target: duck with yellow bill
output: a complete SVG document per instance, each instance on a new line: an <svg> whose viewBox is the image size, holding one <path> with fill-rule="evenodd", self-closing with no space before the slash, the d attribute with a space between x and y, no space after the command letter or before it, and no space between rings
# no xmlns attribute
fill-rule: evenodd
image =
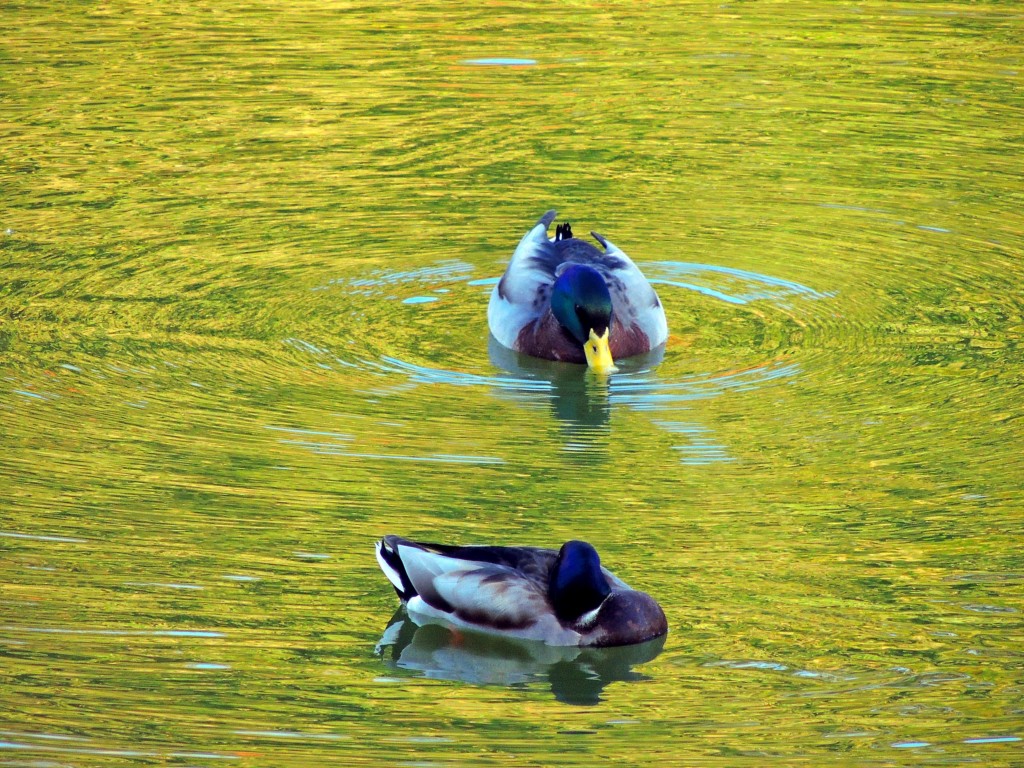
<svg viewBox="0 0 1024 768"><path fill-rule="evenodd" d="M665 343L668 336L667 320L659 298L644 275L626 253L596 232L591 233L604 250L573 236L569 223L557 225L554 238L546 234L557 213L551 209L526 233L516 249L503 277L494 288L487 311L491 333L501 345L531 356L574 363L585 363L598 373L608 374L617 370L613 361L645 353Z"/></svg>

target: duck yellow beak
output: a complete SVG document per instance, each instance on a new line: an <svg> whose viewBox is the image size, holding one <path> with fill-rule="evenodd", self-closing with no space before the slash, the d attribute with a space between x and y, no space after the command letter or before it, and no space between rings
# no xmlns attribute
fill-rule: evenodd
<svg viewBox="0 0 1024 768"><path fill-rule="evenodd" d="M614 364L609 345L609 329L606 328L605 332L600 336L591 328L588 341L584 345L584 350L588 366L597 373L606 375L614 372L618 369Z"/></svg>

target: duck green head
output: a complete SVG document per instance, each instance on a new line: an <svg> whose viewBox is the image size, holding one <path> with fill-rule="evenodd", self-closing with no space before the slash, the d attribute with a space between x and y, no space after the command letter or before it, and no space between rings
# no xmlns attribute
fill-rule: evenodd
<svg viewBox="0 0 1024 768"><path fill-rule="evenodd" d="M556 319L583 347L588 365L599 373L610 373L616 371L609 347L609 331L611 323L612 303L607 283L597 270L581 264L571 264L559 274L552 289L551 307Z"/></svg>

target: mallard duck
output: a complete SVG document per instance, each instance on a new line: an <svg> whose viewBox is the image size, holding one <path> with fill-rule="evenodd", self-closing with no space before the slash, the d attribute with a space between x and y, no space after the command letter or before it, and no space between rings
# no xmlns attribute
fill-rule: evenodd
<svg viewBox="0 0 1024 768"><path fill-rule="evenodd" d="M557 213L550 209L519 243L504 275L492 291L487 316L492 335L504 346L532 356L576 363L586 363L601 374L615 371L614 360L644 353L664 343L668 335L666 316L657 294L632 260L621 250L596 232L590 232L603 247L603 252L584 240L574 238L569 222L557 226L554 238L548 238L547 231Z"/></svg>
<svg viewBox="0 0 1024 768"><path fill-rule="evenodd" d="M376 544L377 560L413 620L422 623L440 620L453 626L543 642L557 646L618 646L639 643L665 634L668 628L665 614L656 601L647 594L634 590L601 566L595 547L583 541L568 541L557 551L533 547L455 546L422 543L389 534Z"/></svg>

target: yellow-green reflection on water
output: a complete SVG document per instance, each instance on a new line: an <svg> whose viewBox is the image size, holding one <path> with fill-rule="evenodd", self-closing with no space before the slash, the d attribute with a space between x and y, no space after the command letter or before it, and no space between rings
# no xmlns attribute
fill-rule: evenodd
<svg viewBox="0 0 1024 768"><path fill-rule="evenodd" d="M1024 747L1021 364L1024 299L1020 120L1023 14L1014 3L750 3L518 5L183 4L9 5L5 10L0 232L0 492L0 763L217 765L430 764L909 764L1019 765ZM396 601L372 558L372 540L386 532L454 541L556 544L572 536L590 539L617 573L663 602L672 630L651 661L539 658L491 644L456 646L434 634L382 645ZM673 334L663 356L629 362L609 383L487 346L486 296L518 239L547 207L623 246L658 284Z"/></svg>

